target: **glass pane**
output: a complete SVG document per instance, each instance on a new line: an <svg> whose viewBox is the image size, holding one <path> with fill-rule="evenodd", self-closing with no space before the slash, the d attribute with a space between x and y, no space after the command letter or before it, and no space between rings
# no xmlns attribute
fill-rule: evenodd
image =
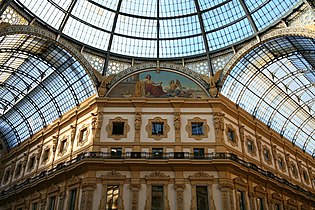
<svg viewBox="0 0 315 210"><path fill-rule="evenodd" d="M119 185L110 185L108 186L107 187L107 195L106 206L106 210L118 210L118 206L119 190Z"/></svg>
<svg viewBox="0 0 315 210"><path fill-rule="evenodd" d="M197 205L197 210L209 210L208 195L208 190L207 186L196 186Z"/></svg>
<svg viewBox="0 0 315 210"><path fill-rule="evenodd" d="M164 204L163 193L163 186L152 186L152 192L151 209L154 210L163 210L164 208L163 209Z"/></svg>
<svg viewBox="0 0 315 210"><path fill-rule="evenodd" d="M73 189L75 190L71 190L70 195L69 206L69 210L74 210L75 208L76 199L77 189Z"/></svg>

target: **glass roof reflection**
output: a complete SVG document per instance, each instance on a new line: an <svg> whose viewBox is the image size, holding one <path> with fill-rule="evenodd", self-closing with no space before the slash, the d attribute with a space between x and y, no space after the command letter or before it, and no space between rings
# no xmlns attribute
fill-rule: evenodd
<svg viewBox="0 0 315 210"><path fill-rule="evenodd" d="M128 56L150 58L175 58L189 56L200 55L227 47L255 35L278 21L295 7L301 4L302 0L217 0L213 1L203 0L153 0L149 1L141 0L79 0L75 1L45 0L14 0L26 8L31 14L62 33L86 45L117 54ZM124 45L121 47L115 45L119 43Z"/></svg>

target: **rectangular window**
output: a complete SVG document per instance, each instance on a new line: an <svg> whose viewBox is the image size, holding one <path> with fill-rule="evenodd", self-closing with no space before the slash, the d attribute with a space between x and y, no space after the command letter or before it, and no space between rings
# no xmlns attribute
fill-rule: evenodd
<svg viewBox="0 0 315 210"><path fill-rule="evenodd" d="M119 185L108 185L107 188L107 193L106 206L106 210L117 210L118 208L119 189Z"/></svg>
<svg viewBox="0 0 315 210"><path fill-rule="evenodd" d="M155 158L159 159L163 157L163 148L152 148L152 152L153 158Z"/></svg>
<svg viewBox="0 0 315 210"><path fill-rule="evenodd" d="M123 156L122 155L122 148L111 148L111 157L115 157L115 158Z"/></svg>
<svg viewBox="0 0 315 210"><path fill-rule="evenodd" d="M194 158L204 158L204 148L194 148Z"/></svg>
<svg viewBox="0 0 315 210"><path fill-rule="evenodd" d="M153 122L152 125L152 135L163 135L163 129L164 123L162 122Z"/></svg>
<svg viewBox="0 0 315 210"><path fill-rule="evenodd" d="M234 130L230 129L228 129L227 136L228 134L228 139L233 142L235 142L235 135Z"/></svg>
<svg viewBox="0 0 315 210"><path fill-rule="evenodd" d="M199 123L194 122L193 121L191 125L192 127L192 135L202 135L204 134L203 129L203 122L197 122Z"/></svg>
<svg viewBox="0 0 315 210"><path fill-rule="evenodd" d="M32 206L32 210L37 210L38 203L36 202L37 203L33 203Z"/></svg>
<svg viewBox="0 0 315 210"><path fill-rule="evenodd" d="M242 210L246 210L245 194L243 191L239 191L238 189L237 193L237 197L239 204L239 209Z"/></svg>
<svg viewBox="0 0 315 210"><path fill-rule="evenodd" d="M33 169L35 165L35 156L34 156L30 158L29 166L29 170Z"/></svg>
<svg viewBox="0 0 315 210"><path fill-rule="evenodd" d="M70 191L69 204L69 210L73 210L75 209L76 199L77 189L74 189Z"/></svg>
<svg viewBox="0 0 315 210"><path fill-rule="evenodd" d="M124 135L124 122L113 122L112 133L112 135Z"/></svg>
<svg viewBox="0 0 315 210"><path fill-rule="evenodd" d="M66 151L67 142L67 139L63 140L62 139L60 146L60 151L59 149L60 153L62 153Z"/></svg>
<svg viewBox="0 0 315 210"><path fill-rule="evenodd" d="M249 153L253 153L254 149L253 141L249 140L247 142L247 148Z"/></svg>
<svg viewBox="0 0 315 210"><path fill-rule="evenodd" d="M54 210L55 208L55 204L56 196L53 196L49 198L48 209L49 210Z"/></svg>
<svg viewBox="0 0 315 210"><path fill-rule="evenodd" d="M164 205L163 192L163 186L152 186L152 192L151 196L152 194L151 201L151 209L154 210L163 210Z"/></svg>
<svg viewBox="0 0 315 210"><path fill-rule="evenodd" d="M264 210L264 199L259 197L258 198L258 210Z"/></svg>
<svg viewBox="0 0 315 210"><path fill-rule="evenodd" d="M43 153L43 156L42 161L45 162L48 160L49 156L50 149L45 149Z"/></svg>
<svg viewBox="0 0 315 210"><path fill-rule="evenodd" d="M207 186L196 186L196 192L197 206L197 210L209 210L208 195L208 190Z"/></svg>
<svg viewBox="0 0 315 210"><path fill-rule="evenodd" d="M87 128L84 128L80 130L79 141L81 142L86 140L87 136Z"/></svg>

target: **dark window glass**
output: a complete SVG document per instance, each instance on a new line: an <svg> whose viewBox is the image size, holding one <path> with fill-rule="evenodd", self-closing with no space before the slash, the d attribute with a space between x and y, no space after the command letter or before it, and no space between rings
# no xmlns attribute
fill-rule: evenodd
<svg viewBox="0 0 315 210"><path fill-rule="evenodd" d="M10 174L10 170L7 170L4 177L4 183L5 183L9 180Z"/></svg>
<svg viewBox="0 0 315 210"><path fill-rule="evenodd" d="M29 167L29 169L33 169L33 168L35 164L35 156L34 156L30 158Z"/></svg>
<svg viewBox="0 0 315 210"><path fill-rule="evenodd" d="M194 123L190 124L192 125L192 135L202 135L204 134L203 129L203 122L198 122L200 123Z"/></svg>
<svg viewBox="0 0 315 210"><path fill-rule="evenodd" d="M305 181L308 181L308 176L306 171L303 171L303 176Z"/></svg>
<svg viewBox="0 0 315 210"><path fill-rule="evenodd" d="M239 204L239 209L242 210L246 210L245 195L246 194L242 191L239 191L238 189L237 193L237 197Z"/></svg>
<svg viewBox="0 0 315 210"><path fill-rule="evenodd" d="M86 140L87 136L87 128L83 128L82 130L80 130L79 142L80 140L81 142Z"/></svg>
<svg viewBox="0 0 315 210"><path fill-rule="evenodd" d="M113 122L113 126L112 135L123 135L124 133L124 122Z"/></svg>
<svg viewBox="0 0 315 210"><path fill-rule="evenodd" d="M17 169L16 167L16 172L15 176L18 177L21 173L22 168L22 164L18 164Z"/></svg>
<svg viewBox="0 0 315 210"><path fill-rule="evenodd" d="M163 131L164 123L162 122L158 122L160 123L152 123L152 135L163 135Z"/></svg>
<svg viewBox="0 0 315 210"><path fill-rule="evenodd" d="M107 195L106 206L106 210L117 210L118 208L119 189L119 185L108 185L107 188Z"/></svg>
<svg viewBox="0 0 315 210"><path fill-rule="evenodd" d="M197 158L203 158L204 156L204 148L194 148L194 157Z"/></svg>
<svg viewBox="0 0 315 210"><path fill-rule="evenodd" d="M73 210L75 209L75 205L76 199L77 189L73 189L75 190L71 190L70 194L69 203L69 210Z"/></svg>
<svg viewBox="0 0 315 210"><path fill-rule="evenodd" d="M197 210L209 210L208 195L208 190L207 186L196 186L197 205Z"/></svg>
<svg viewBox="0 0 315 210"><path fill-rule="evenodd" d="M278 158L278 162L279 168L283 169L282 168L284 167L283 159L282 158Z"/></svg>
<svg viewBox="0 0 315 210"><path fill-rule="evenodd" d="M54 210L55 208L55 198L57 197L53 196L49 198L48 210Z"/></svg>
<svg viewBox="0 0 315 210"><path fill-rule="evenodd" d="M163 156L163 148L152 148L152 154L154 158L162 158Z"/></svg>
<svg viewBox="0 0 315 210"><path fill-rule="evenodd" d="M36 202L37 203L33 203L32 206L32 210L37 210L38 203Z"/></svg>
<svg viewBox="0 0 315 210"><path fill-rule="evenodd" d="M163 186L152 186L152 192L151 209L154 210L163 210L164 203L163 194Z"/></svg>
<svg viewBox="0 0 315 210"><path fill-rule="evenodd" d="M266 149L264 149L264 157L266 161L269 161L270 157L269 151Z"/></svg>
<svg viewBox="0 0 315 210"><path fill-rule="evenodd" d="M46 162L48 159L50 150L49 149L45 149L47 150L44 150L43 157L43 162Z"/></svg>
<svg viewBox="0 0 315 210"><path fill-rule="evenodd" d="M60 150L61 153L66 151L67 141L66 139L61 141Z"/></svg>
<svg viewBox="0 0 315 210"><path fill-rule="evenodd" d="M111 148L111 156L114 157L121 157L122 153L122 148Z"/></svg>
<svg viewBox="0 0 315 210"><path fill-rule="evenodd" d="M254 148L253 141L249 140L248 139L247 144L248 152L251 153L253 152Z"/></svg>
<svg viewBox="0 0 315 210"><path fill-rule="evenodd" d="M258 198L258 210L264 210L264 199L259 197Z"/></svg>
<svg viewBox="0 0 315 210"><path fill-rule="evenodd" d="M235 135L234 130L230 129L228 129L227 136L228 134L228 139L233 142L235 142Z"/></svg>

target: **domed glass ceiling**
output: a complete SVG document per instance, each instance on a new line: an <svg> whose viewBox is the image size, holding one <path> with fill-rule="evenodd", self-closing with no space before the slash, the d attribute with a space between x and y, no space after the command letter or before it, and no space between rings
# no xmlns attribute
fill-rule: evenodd
<svg viewBox="0 0 315 210"><path fill-rule="evenodd" d="M250 52L242 58L232 70L227 77L222 88L221 93L263 122L269 127L278 132L293 143L301 148L315 157L315 72L315 40L304 37L292 37L288 36L275 39L261 45Z"/></svg>
<svg viewBox="0 0 315 210"><path fill-rule="evenodd" d="M284 15L302 2L302 0L206 0L82 0L15 0L18 4L38 18L63 34L92 47L112 53L126 56L152 58L171 58L200 55L227 47L255 35L281 19Z"/></svg>

